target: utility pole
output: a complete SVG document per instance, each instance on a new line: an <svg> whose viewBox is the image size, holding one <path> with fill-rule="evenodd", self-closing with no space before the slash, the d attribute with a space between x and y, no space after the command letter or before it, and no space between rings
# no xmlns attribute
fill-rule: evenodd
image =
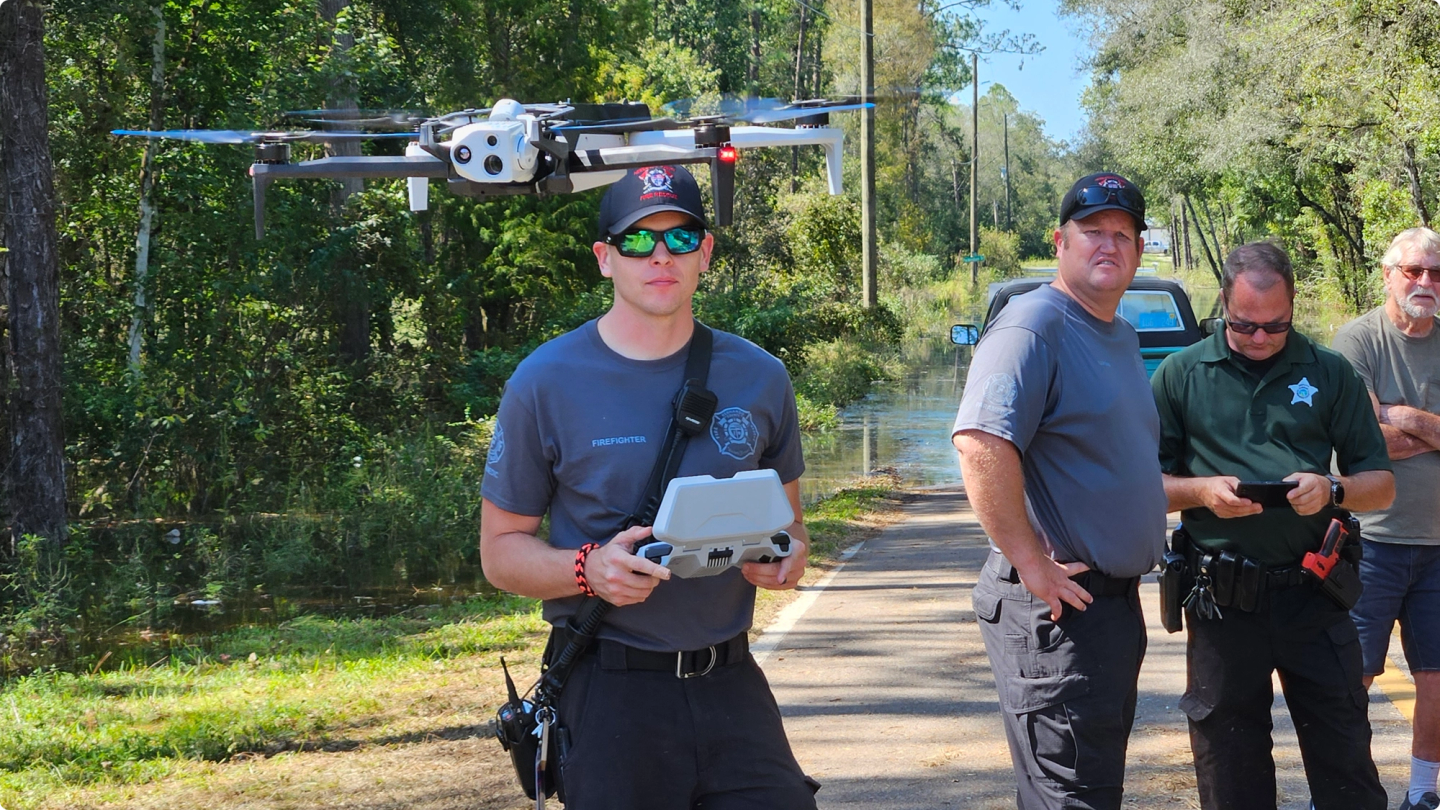
<svg viewBox="0 0 1440 810"><path fill-rule="evenodd" d="M863 262L862 271L863 307L874 307L878 301L876 280L878 257L875 209L875 108L871 105L861 111L862 229ZM873 5L873 0L861 0L862 12L862 102L874 104Z"/></svg>
<svg viewBox="0 0 1440 810"><path fill-rule="evenodd" d="M972 50L972 76L974 82L972 112L972 143L970 189L970 204L969 253L972 258L977 254L977 197L978 175L978 101L979 95L978 54ZM972 285L978 284L978 261L970 260ZM865 0L867 7L870 0Z"/></svg>
<svg viewBox="0 0 1440 810"><path fill-rule="evenodd" d="M1010 168L1008 145L1008 112L1003 115L1004 129L1004 169L1005 191L1005 229L1008 231L1012 230L1011 205L1011 191Z"/></svg>

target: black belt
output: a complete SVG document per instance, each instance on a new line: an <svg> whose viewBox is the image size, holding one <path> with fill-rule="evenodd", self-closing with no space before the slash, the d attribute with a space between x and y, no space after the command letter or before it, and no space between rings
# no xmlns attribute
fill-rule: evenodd
<svg viewBox="0 0 1440 810"><path fill-rule="evenodd" d="M748 634L743 632L734 637L712 646L695 650L671 652L644 650L607 639L596 640L585 652L598 652L602 669L609 670L659 671L671 673L681 679L704 676L716 669L734 665L748 659ZM567 630L553 628L550 649L561 649L568 638Z"/></svg>
<svg viewBox="0 0 1440 810"><path fill-rule="evenodd" d="M1121 596L1129 594L1139 585L1140 577L1119 578L1106 575L1101 572L1091 569L1069 577L1093 596ZM1001 563L998 574L1000 580L1012 583L1021 583L1017 569L1000 554Z"/></svg>
<svg viewBox="0 0 1440 810"><path fill-rule="evenodd" d="M1266 589L1275 590L1299 586L1307 582L1303 568L1297 565L1292 565L1281 568L1266 570Z"/></svg>
<svg viewBox="0 0 1440 810"><path fill-rule="evenodd" d="M1265 567L1265 590L1280 590L1298 586L1309 582L1304 573L1304 569L1299 564L1292 564L1277 568ZM1187 562L1193 572L1199 570L1200 559L1205 555L1218 556L1218 552L1208 552L1192 546L1187 555ZM1244 555L1236 554L1237 559L1244 559Z"/></svg>

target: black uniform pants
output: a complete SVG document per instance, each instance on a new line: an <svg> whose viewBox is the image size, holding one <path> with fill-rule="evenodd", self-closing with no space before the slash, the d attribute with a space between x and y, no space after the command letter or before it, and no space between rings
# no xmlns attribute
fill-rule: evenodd
<svg viewBox="0 0 1440 810"><path fill-rule="evenodd" d="M565 806L571 810L815 810L814 790L791 753L777 705L762 671L747 652L739 662L719 665L703 676L681 679L673 672L627 669L623 654L613 655L606 641L599 651L583 656L576 664L559 702L559 723L569 739L561 770Z"/></svg>
<svg viewBox="0 0 1440 810"><path fill-rule="evenodd" d="M971 596L996 681L1017 783L1017 807L1026 810L1120 810L1127 745L1136 710L1138 674L1147 644L1137 588L1118 596L1097 596L1084 612L1067 607L1058 623L1050 618L1050 607L1013 578L1013 569L1003 556L992 551Z"/></svg>
<svg viewBox="0 0 1440 810"><path fill-rule="evenodd" d="M1368 699L1361 680L1361 653L1356 628L1348 615L1314 587L1307 584L1263 594L1256 613L1222 606L1223 619L1198 619L1188 611L1188 688L1179 705L1188 717L1201 803L1203 810L1274 810L1277 806L1275 768L1272 756L1272 671L1277 671L1296 730L1312 799L1317 810L1385 810L1387 800L1370 753L1371 731L1367 716Z"/></svg>

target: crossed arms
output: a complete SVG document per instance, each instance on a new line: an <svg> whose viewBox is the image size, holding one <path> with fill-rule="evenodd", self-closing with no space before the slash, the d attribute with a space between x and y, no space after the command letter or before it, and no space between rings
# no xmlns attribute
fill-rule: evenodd
<svg viewBox="0 0 1440 810"><path fill-rule="evenodd" d="M1440 416L1407 405L1381 405L1372 391L1370 398L1380 423L1381 430L1386 442L1388 452L1392 460L1406 459L1423 453L1440 450Z"/></svg>

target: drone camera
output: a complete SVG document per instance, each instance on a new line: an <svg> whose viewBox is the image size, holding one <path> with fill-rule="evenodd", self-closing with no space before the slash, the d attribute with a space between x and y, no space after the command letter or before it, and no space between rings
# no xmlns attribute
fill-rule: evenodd
<svg viewBox="0 0 1440 810"><path fill-rule="evenodd" d="M462 145L454 152L456 162L463 164L469 162L472 157L472 150L467 146Z"/></svg>
<svg viewBox="0 0 1440 810"><path fill-rule="evenodd" d="M465 125L456 130L451 140L454 171L459 177L473 182L489 184L504 183L528 183L534 180L540 164L539 150L527 133L532 117L526 113L517 120L488 120ZM470 155L469 160L461 160L462 152Z"/></svg>

